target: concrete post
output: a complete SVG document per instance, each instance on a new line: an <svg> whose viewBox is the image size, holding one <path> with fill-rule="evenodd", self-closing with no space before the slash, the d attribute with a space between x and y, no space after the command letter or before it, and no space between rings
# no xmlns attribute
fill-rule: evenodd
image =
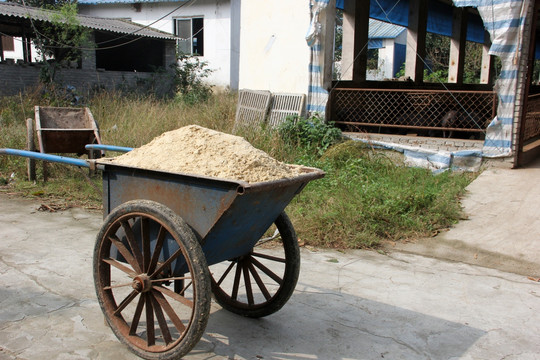
<svg viewBox="0 0 540 360"><path fill-rule="evenodd" d="M241 13L241 0L231 0L231 14L230 19L231 33L231 37L230 41L231 45L230 58L230 88L233 90L239 90L240 59L240 35Z"/></svg>
<svg viewBox="0 0 540 360"><path fill-rule="evenodd" d="M356 2L349 0L344 1L342 36L342 47L341 70L341 80L352 80L353 78L354 47L355 27L355 14Z"/></svg>

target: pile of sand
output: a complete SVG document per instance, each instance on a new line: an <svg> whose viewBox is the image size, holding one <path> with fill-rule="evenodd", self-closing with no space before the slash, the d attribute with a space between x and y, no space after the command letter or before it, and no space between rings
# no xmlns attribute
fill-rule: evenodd
<svg viewBox="0 0 540 360"><path fill-rule="evenodd" d="M223 133L194 125L189 125L176 130L164 133L147 144L115 158L110 161L115 164L133 167L177 173L183 173L236 180L240 180L250 183L262 182L294 177L302 173L300 166L285 164L274 159L264 152L255 148L243 138Z"/></svg>

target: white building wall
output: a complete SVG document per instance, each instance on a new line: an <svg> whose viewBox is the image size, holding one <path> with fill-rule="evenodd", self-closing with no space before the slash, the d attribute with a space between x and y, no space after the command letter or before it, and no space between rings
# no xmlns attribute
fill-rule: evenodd
<svg viewBox="0 0 540 360"><path fill-rule="evenodd" d="M400 35L398 35L395 39L395 43L398 44L405 45L407 40L407 33L404 29L404 31L402 31Z"/></svg>
<svg viewBox="0 0 540 360"><path fill-rule="evenodd" d="M378 70L377 70L373 80L393 79L395 75L394 72L395 52L395 45L400 44L404 45L406 42L406 31L403 31L398 37L390 39L383 39L383 48L379 49L378 56Z"/></svg>
<svg viewBox="0 0 540 360"><path fill-rule="evenodd" d="M174 25L173 18L200 16L204 17L204 56L200 59L208 62L208 68L214 70L207 80L209 84L221 87L231 86L231 77L238 76L231 73L231 10L230 1L199 0L193 4L189 3L179 8L182 2L144 3L130 4L79 5L79 13L85 15L113 18L126 18L138 24L145 25L169 33L174 33ZM177 8L172 14L167 14Z"/></svg>
<svg viewBox="0 0 540 360"><path fill-rule="evenodd" d="M21 37L14 37L14 50L12 51L8 51L4 50L3 54L5 59L12 59L16 61L19 60L23 60L24 58L22 39ZM31 49L31 53L32 61L35 62L39 61L41 58L38 54L36 49L34 45L32 43Z"/></svg>
<svg viewBox="0 0 540 360"><path fill-rule="evenodd" d="M268 90L272 92L307 93L309 82L309 72L310 50L306 42L305 37L310 21L309 0L272 0L250 0L242 2L241 11L240 68L239 89Z"/></svg>
<svg viewBox="0 0 540 360"><path fill-rule="evenodd" d="M383 39L383 48L379 49L378 58L378 69L380 72L379 76L379 80L387 78L393 78L394 54L395 49L394 46L394 39Z"/></svg>

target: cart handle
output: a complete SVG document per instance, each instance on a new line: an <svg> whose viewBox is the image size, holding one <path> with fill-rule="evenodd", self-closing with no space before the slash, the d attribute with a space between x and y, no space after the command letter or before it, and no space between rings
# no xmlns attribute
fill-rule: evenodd
<svg viewBox="0 0 540 360"><path fill-rule="evenodd" d="M14 149L6 148L0 148L0 154L21 156L33 159L60 163L77 166L90 168L91 166L90 161L68 157L61 156L43 153L31 151Z"/></svg>
<svg viewBox="0 0 540 360"><path fill-rule="evenodd" d="M133 148L110 145L96 144L88 144L84 147L88 150L101 150L108 151L125 152L123 153L133 150Z"/></svg>

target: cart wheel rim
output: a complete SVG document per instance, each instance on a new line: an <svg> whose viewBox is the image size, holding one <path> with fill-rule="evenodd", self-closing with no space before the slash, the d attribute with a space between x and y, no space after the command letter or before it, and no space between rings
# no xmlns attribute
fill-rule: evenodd
<svg viewBox="0 0 540 360"><path fill-rule="evenodd" d="M293 228L286 214L282 213L275 222L279 235L274 241L271 252L264 248L267 244L263 241L259 241L250 253L231 260L226 268L221 264L219 268L215 266L211 267L212 290L217 302L226 309L238 314L250 317L259 317L266 316L279 310L288 300L292 294L296 285L299 274L300 260L297 238Z"/></svg>
<svg viewBox="0 0 540 360"><path fill-rule="evenodd" d="M200 270L206 268L200 265L201 259L194 260L191 247L199 245L194 236L187 244L183 236L159 216L142 212L133 211L115 217L113 221L106 222L99 235L96 245L94 261L94 274L98 299L108 323L117 337L141 357L149 359L158 358L162 359L175 358L188 352L200 338L205 327L209 311L209 298L204 289L209 287L208 273ZM176 293L170 286L176 283L184 283L182 289ZM199 247L199 252L195 251L195 258L203 255ZM177 274L172 272L180 269L186 274ZM202 257L202 265L206 264Z"/></svg>

